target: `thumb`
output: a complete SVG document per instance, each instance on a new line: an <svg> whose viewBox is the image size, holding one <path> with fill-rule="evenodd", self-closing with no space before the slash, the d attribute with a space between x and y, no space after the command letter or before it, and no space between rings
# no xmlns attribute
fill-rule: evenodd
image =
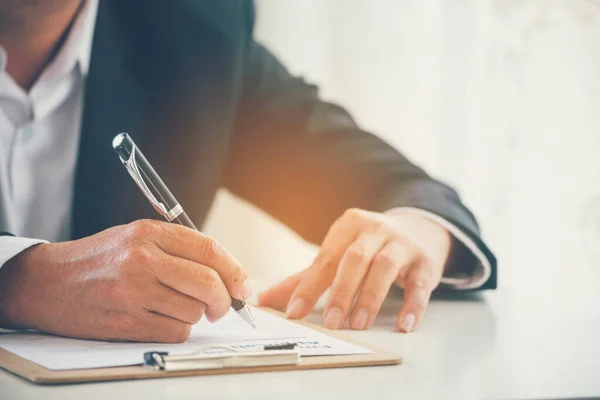
<svg viewBox="0 0 600 400"><path fill-rule="evenodd" d="M305 275L306 270L304 270L287 278L259 295L258 298L259 305L264 306L282 311L285 311L290 298L293 292Z"/></svg>

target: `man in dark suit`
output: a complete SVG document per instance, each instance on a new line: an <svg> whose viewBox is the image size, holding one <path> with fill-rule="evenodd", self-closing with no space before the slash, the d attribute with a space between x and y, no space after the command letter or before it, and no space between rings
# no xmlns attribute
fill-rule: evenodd
<svg viewBox="0 0 600 400"><path fill-rule="evenodd" d="M420 324L432 291L441 284L456 289L496 288L495 258L480 239L476 222L453 190L436 181L380 139L360 129L344 109L319 100L316 88L289 74L283 65L253 38L254 8L252 1L62 0L43 2L32 0L3 0L0 4L0 231L0 328L31 328L72 337L173 342L187 339L191 326L204 315L213 322L228 312L231 297L247 299L252 293L241 265L210 237L180 226L155 220L156 213L130 179L110 147L111 139L121 131L129 132L197 224L201 226L217 189L223 187L258 206L322 248L311 266L259 296L260 303L287 310L289 318L303 318L327 289L332 289L323 314L326 327L336 330L348 322L353 329L368 329L392 285L404 287L405 303L398 315L398 329L409 333Z"/></svg>

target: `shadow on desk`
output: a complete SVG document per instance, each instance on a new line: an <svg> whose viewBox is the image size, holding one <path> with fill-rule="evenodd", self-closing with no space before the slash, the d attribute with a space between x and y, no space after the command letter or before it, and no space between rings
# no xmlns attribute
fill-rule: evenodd
<svg viewBox="0 0 600 400"><path fill-rule="evenodd" d="M423 320L417 330L418 336L440 336L435 340L465 342L476 341L477 343L471 345L480 350L480 354L488 352L495 342L497 333L496 325L497 319L493 309L486 299L485 292L463 291L455 291L446 290L434 292ZM388 332L398 332L398 335L406 335L399 332L397 326L397 316L403 304L404 291L400 288L392 287L386 300L380 310L372 329L383 333ZM306 318L311 322L319 325L323 324L322 308L318 308ZM348 324L345 329L349 329Z"/></svg>
<svg viewBox="0 0 600 400"><path fill-rule="evenodd" d="M456 346L471 346L471 349L476 348L477 352L470 352L470 354L485 354L491 351L497 338L497 318L493 308L486 299L485 292L461 291L453 291L446 290L434 292L422 322L417 331L427 336L436 336L439 341L445 342L450 341ZM387 323L390 329L394 329L393 320L389 317L396 315L403 305L403 290L398 288L391 291L388 299L382 308L382 314L389 316Z"/></svg>
<svg viewBox="0 0 600 400"><path fill-rule="evenodd" d="M464 291L457 291L445 290L443 291L437 291L432 294L431 299L432 301L439 300L449 301L466 302L486 302L482 292Z"/></svg>
<svg viewBox="0 0 600 400"><path fill-rule="evenodd" d="M496 318L492 306L486 301L485 292L461 291L436 291L432 296L423 320L417 331L431 333L443 331L447 335L459 338L466 334L474 333L489 345L494 341L496 333ZM392 288L380 311L376 324L383 329L396 330L396 317L403 305L404 290L398 288Z"/></svg>
<svg viewBox="0 0 600 400"><path fill-rule="evenodd" d="M469 291L447 289L445 288L436 290L432 293L431 300L434 301L438 300L462 302L485 302L484 292L480 291ZM397 287L393 287L390 291L390 297L396 299L402 299L404 295L404 290Z"/></svg>

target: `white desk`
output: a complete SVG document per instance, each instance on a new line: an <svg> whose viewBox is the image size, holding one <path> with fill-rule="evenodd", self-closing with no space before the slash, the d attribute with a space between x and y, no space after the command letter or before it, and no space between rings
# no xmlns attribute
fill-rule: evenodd
<svg viewBox="0 0 600 400"><path fill-rule="evenodd" d="M600 396L600 312L576 310L567 313L565 307L555 307L550 304L542 305L538 296L521 297L507 290L480 295L465 295L432 301L424 324L418 332L408 335L392 332L399 300L389 301L373 329L366 332L347 332L353 336L404 355L405 363L398 366L184 378L47 387L37 386L4 372L0 372L0 399L6 399L90 400L99 399L217 399L222 398L251 399L384 399L464 399L497 398L510 399ZM316 314L311 320L320 321Z"/></svg>

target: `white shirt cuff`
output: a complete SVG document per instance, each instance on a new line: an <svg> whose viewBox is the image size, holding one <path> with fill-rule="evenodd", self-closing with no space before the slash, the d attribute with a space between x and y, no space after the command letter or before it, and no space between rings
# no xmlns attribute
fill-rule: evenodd
<svg viewBox="0 0 600 400"><path fill-rule="evenodd" d="M46 241L39 239L26 238L9 236L0 236L0 268L8 261L26 249L34 245L42 243L46 243Z"/></svg>
<svg viewBox="0 0 600 400"><path fill-rule="evenodd" d="M47 243L44 240L27 238L8 236L0 236L0 268L8 261L23 251L32 246L42 243ZM9 333L16 332L15 330L5 329L0 328L0 333Z"/></svg>
<svg viewBox="0 0 600 400"><path fill-rule="evenodd" d="M459 290L475 289L480 287L491 277L491 265L489 261L473 240L470 239L460 228L438 215L425 210L411 207L399 207L392 210L407 210L421 215L437 223L445 228L473 254L479 262L471 276L461 277L442 277L441 282L446 285Z"/></svg>

